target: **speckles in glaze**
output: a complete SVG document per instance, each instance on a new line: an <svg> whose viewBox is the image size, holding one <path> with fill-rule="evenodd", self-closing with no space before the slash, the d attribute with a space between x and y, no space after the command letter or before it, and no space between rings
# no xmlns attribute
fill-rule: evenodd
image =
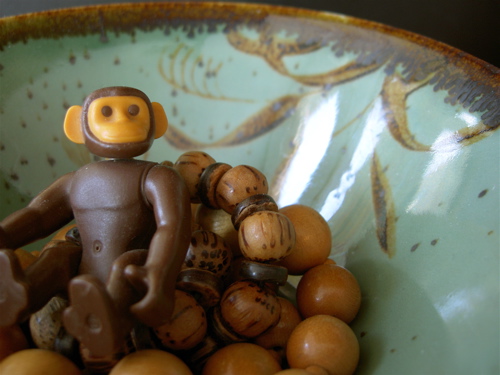
<svg viewBox="0 0 500 375"><path fill-rule="evenodd" d="M488 193L488 189L486 189L482 190L478 195L478 198L482 198L483 197Z"/></svg>
<svg viewBox="0 0 500 375"><path fill-rule="evenodd" d="M439 240L437 239L433 239L430 244L433 246L435 246L437 244Z"/></svg>
<svg viewBox="0 0 500 375"><path fill-rule="evenodd" d="M417 243L413 245L410 250L411 252L415 252L420 245L420 243Z"/></svg>

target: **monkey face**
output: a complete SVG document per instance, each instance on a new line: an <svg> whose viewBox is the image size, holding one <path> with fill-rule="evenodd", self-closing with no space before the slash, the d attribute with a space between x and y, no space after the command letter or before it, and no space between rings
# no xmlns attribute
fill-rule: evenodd
<svg viewBox="0 0 500 375"><path fill-rule="evenodd" d="M75 143L85 144L91 153L106 158L132 158L146 152L151 146L154 139L162 136L168 128L168 119L161 104L151 101L142 91L128 87L117 86L104 88L92 92L85 100L83 106L73 106L68 109L64 123L64 131L68 138Z"/></svg>
<svg viewBox="0 0 500 375"><path fill-rule="evenodd" d="M87 114L87 117L90 130L100 141L108 143L121 143L142 142L146 140L149 135L151 119L148 106L143 99L136 96L113 96L96 99L90 104Z"/></svg>

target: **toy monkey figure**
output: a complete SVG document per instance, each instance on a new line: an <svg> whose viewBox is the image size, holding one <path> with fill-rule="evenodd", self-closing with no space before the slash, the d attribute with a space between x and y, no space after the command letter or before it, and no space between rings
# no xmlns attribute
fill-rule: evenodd
<svg viewBox="0 0 500 375"><path fill-rule="evenodd" d="M71 141L84 144L94 154L108 159L86 165L78 170L64 175L33 199L27 207L12 214L0 223L0 253L0 326L8 326L22 321L45 304L55 294L68 291L70 306L64 311L63 320L66 330L87 347L93 356L102 356L112 353L122 342L133 326L136 320L153 327L169 321L173 308L175 282L189 245L191 216L189 192L184 182L174 169L154 163L132 159L147 151L155 139L165 134L169 122L160 103L152 103L142 91L126 87L110 87L95 91L86 98L83 105L69 108L64 123L65 134ZM23 272L13 250L37 239L45 237L69 223L73 218L76 223L81 237L81 246L67 241L43 251L38 259Z"/></svg>

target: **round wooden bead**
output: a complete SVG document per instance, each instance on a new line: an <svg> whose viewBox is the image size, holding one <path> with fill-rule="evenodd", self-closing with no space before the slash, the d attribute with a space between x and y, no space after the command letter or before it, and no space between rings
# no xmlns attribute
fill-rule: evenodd
<svg viewBox="0 0 500 375"><path fill-rule="evenodd" d="M142 350L132 353L121 359L111 371L108 375L130 375L143 374L166 375L193 375L192 371L189 368L180 358L173 354L165 351L153 349L146 350Z"/></svg>
<svg viewBox="0 0 500 375"><path fill-rule="evenodd" d="M359 358L359 344L354 333L348 325L338 318L328 315L316 315L306 319L297 325L291 334L288 341L286 350L288 363L291 368L300 368L304 369L310 366L317 366L326 370L329 374L348 375L353 374L357 366Z"/></svg>
<svg viewBox="0 0 500 375"><path fill-rule="evenodd" d="M322 264L326 261L330 253L332 244L331 233L329 226L325 219L315 210L309 206L296 204L281 208L279 212L289 218L293 225L296 235L296 240L295 245L290 254L278 263L286 267L291 275L301 275L314 266Z"/></svg>
<svg viewBox="0 0 500 375"><path fill-rule="evenodd" d="M182 176L188 188L192 203L200 203L199 190L199 184L201 176L207 167L216 162L211 156L204 152L198 151L191 151L183 154L178 158L174 165L174 169Z"/></svg>
<svg viewBox="0 0 500 375"><path fill-rule="evenodd" d="M278 207L276 203L272 197L266 194L255 194L245 199L237 205L233 212L231 216L231 220L236 230L238 230L241 223L243 221L249 216L257 212L262 211L278 211Z"/></svg>
<svg viewBox="0 0 500 375"><path fill-rule="evenodd" d="M162 343L164 347L174 350L185 350L193 348L202 341L206 334L207 330L207 320L204 309L198 304L194 297L187 293L176 289L175 294L174 309L171 320L169 322L154 329L155 333Z"/></svg>
<svg viewBox="0 0 500 375"><path fill-rule="evenodd" d="M247 165L239 165L225 172L216 186L216 193L215 197L218 207L231 214L240 202L249 197L256 194L267 194L268 190L268 185L267 180L264 174L255 168Z"/></svg>
<svg viewBox="0 0 500 375"><path fill-rule="evenodd" d="M220 302L220 309L222 318L230 330L243 337L249 338L256 337L271 327L277 324L280 314L281 307L276 295L265 286L260 286L254 282L245 280L236 282L230 285L225 291Z"/></svg>
<svg viewBox="0 0 500 375"><path fill-rule="evenodd" d="M357 314L359 310L361 302L361 291L357 280L351 272L345 268L334 264L324 264L312 268L305 273L297 285L297 303L299 311L304 318L319 314L332 315L342 320L348 324L352 321Z"/></svg>
<svg viewBox="0 0 500 375"><path fill-rule="evenodd" d="M212 355L208 360L203 370L202 375L230 375L234 374L243 375L272 375L281 370L281 366L279 364L267 350L257 345L250 343L236 343L224 347Z"/></svg>
<svg viewBox="0 0 500 375"><path fill-rule="evenodd" d="M213 163L206 168L203 172L200 178L198 190L198 194L201 201L204 205L210 208L216 209L220 208L216 197L217 191L217 187L220 181L224 174L232 168L229 164L223 163Z"/></svg>
<svg viewBox="0 0 500 375"><path fill-rule="evenodd" d="M228 272L232 257L232 252L231 250L222 237L210 231L203 230L199 230L192 233L190 245L187 252L183 266L183 268L194 268L206 270L213 273L218 277L224 277Z"/></svg>
<svg viewBox="0 0 500 375"><path fill-rule="evenodd" d="M248 217L241 223L238 233L239 246L242 253L247 259L253 260L259 262L271 262L279 260L287 256L292 250L295 244L295 232L294 227L291 222L287 217L280 213L272 211L259 211Z"/></svg>
<svg viewBox="0 0 500 375"><path fill-rule="evenodd" d="M223 281L211 272L206 270L191 268L181 270L177 278L176 284L176 288L191 294L195 297L199 304L206 308L212 307L219 303L224 287Z"/></svg>

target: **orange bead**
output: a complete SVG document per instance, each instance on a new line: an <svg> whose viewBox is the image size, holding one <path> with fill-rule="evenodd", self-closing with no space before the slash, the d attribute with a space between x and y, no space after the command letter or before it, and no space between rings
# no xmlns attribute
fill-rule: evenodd
<svg viewBox="0 0 500 375"><path fill-rule="evenodd" d="M219 350L209 358L203 369L202 375L231 375L235 374L242 375L272 375L281 370L281 367L269 352L265 349L255 344L249 343L235 343L227 346Z"/></svg>
<svg viewBox="0 0 500 375"><path fill-rule="evenodd" d="M25 349L17 352L4 359L0 364L0 375L27 375L40 374L63 375L81 375L82 372L77 368L75 364L61 354L49 350L41 349Z"/></svg>
<svg viewBox="0 0 500 375"><path fill-rule="evenodd" d="M287 346L287 359L290 367L305 369L311 366L315 366L325 369L329 375L351 375L355 370L359 360L359 344L354 333L348 325L341 320L332 316L326 315L316 315L302 321L294 330L290 336Z"/></svg>
<svg viewBox="0 0 500 375"><path fill-rule="evenodd" d="M0 362L5 358L14 353L21 350L26 349L29 347L28 341L21 328L17 324L12 326L4 327L0 327Z"/></svg>
<svg viewBox="0 0 500 375"><path fill-rule="evenodd" d="M301 315L305 318L315 315L322 314L334 316L349 324L355 317L359 310L361 302L361 291L357 280L351 272L345 268L334 264L324 264L312 268L304 274L297 286L297 305Z"/></svg>
<svg viewBox="0 0 500 375"><path fill-rule="evenodd" d="M173 354L164 351L152 349L148 349L135 352L128 355L119 361L108 375L141 375L145 374L158 375L192 375L191 370L183 361Z"/></svg>
<svg viewBox="0 0 500 375"><path fill-rule="evenodd" d="M328 224L322 216L315 210L308 206L296 204L281 208L279 212L288 217L292 223L295 230L296 238L295 245L290 254L280 261L278 264L286 267L291 275L302 275L309 269L325 262L330 254L332 242L330 229Z"/></svg>

